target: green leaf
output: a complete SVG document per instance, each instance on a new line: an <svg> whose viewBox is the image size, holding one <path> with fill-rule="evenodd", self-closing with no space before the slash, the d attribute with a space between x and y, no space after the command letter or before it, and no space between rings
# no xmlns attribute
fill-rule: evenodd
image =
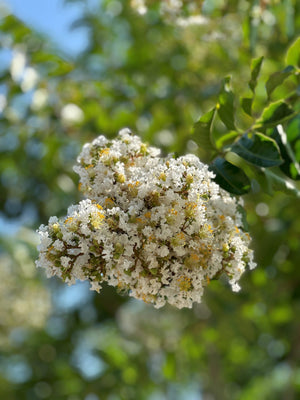
<svg viewBox="0 0 300 400"><path fill-rule="evenodd" d="M291 120L286 128L286 132L288 141L291 142L299 141L300 139L300 115L299 113L296 117Z"/></svg>
<svg viewBox="0 0 300 400"><path fill-rule="evenodd" d="M287 135L282 126L283 125L278 125L274 130L272 136L276 141L280 149L282 157L284 161L280 168L287 176L295 180L300 180L300 166L295 154L292 148L292 143L289 142ZM299 137L300 136L300 132L298 132Z"/></svg>
<svg viewBox="0 0 300 400"><path fill-rule="evenodd" d="M234 194L241 195L249 192L251 186L250 181L244 172L239 168L230 163L221 157L217 157L210 166L210 168L216 175L215 180L221 187L229 192Z"/></svg>
<svg viewBox="0 0 300 400"><path fill-rule="evenodd" d="M279 176L271 171L267 169L263 169L263 173L264 173L268 183L271 187L271 189L285 193L289 195L294 195L292 196L300 197L300 192L292 183L285 179Z"/></svg>
<svg viewBox="0 0 300 400"><path fill-rule="evenodd" d="M260 118L256 123L255 128L261 127L266 128L274 127L280 123L290 118L295 114L293 109L285 102L280 100L271 104L263 110L263 112Z"/></svg>
<svg viewBox="0 0 300 400"><path fill-rule="evenodd" d="M248 162L256 166L263 167L271 167L280 165L282 162L278 145L277 145L276 141L260 133L246 133L232 146L231 151L237 154Z"/></svg>
<svg viewBox="0 0 300 400"><path fill-rule="evenodd" d="M269 97L275 89L283 83L286 78L287 78L295 72L295 68L293 66L289 65L283 71L279 71L272 74L269 78L266 83L266 88L268 96Z"/></svg>
<svg viewBox="0 0 300 400"><path fill-rule="evenodd" d="M258 57L260 58L253 59L251 63L251 78L249 82L248 81L248 85L254 95L251 97L246 97L241 99L241 105L244 112L250 116L252 116L252 107L254 99L255 91L257 84L258 77L260 72L264 57Z"/></svg>
<svg viewBox="0 0 300 400"><path fill-rule="evenodd" d="M221 149L223 147L232 143L232 142L241 134L236 131L230 131L220 136L216 141L216 145L217 149Z"/></svg>
<svg viewBox="0 0 300 400"><path fill-rule="evenodd" d="M168 379L175 379L176 377L176 366L175 355L172 353L168 353L164 364L162 369L164 376Z"/></svg>
<svg viewBox="0 0 300 400"><path fill-rule="evenodd" d="M229 130L235 130L234 113L235 113L234 100L234 95L230 86L231 78L227 77L223 80L221 89L219 95L219 102L217 106L218 114L221 120Z"/></svg>
<svg viewBox="0 0 300 400"><path fill-rule="evenodd" d="M252 110L253 98L242 98L241 101L241 106L244 112L250 116L252 116Z"/></svg>
<svg viewBox="0 0 300 400"><path fill-rule="evenodd" d="M242 226L244 230L244 231L248 232L249 230L249 226L247 220L247 215L246 211L243 206L239 205L237 207L237 211L241 214L242 220Z"/></svg>
<svg viewBox="0 0 300 400"><path fill-rule="evenodd" d="M208 112L201 117L194 125L193 134L193 139L199 146L199 155L200 159L206 162L210 160L212 156L216 153L216 149L212 137L211 132L216 109L214 108Z"/></svg>
<svg viewBox="0 0 300 400"><path fill-rule="evenodd" d="M249 86L253 93L255 92L255 89L257 85L257 79L259 75L262 65L264 57L263 56L252 60L251 65L251 78L249 82Z"/></svg>
<svg viewBox="0 0 300 400"><path fill-rule="evenodd" d="M74 69L74 65L64 60L58 56L53 54L49 54L44 52L39 52L33 53L31 57L31 61L37 64L43 65L44 69L46 66L47 70L47 75L48 77L53 76L58 76L65 75L72 71Z"/></svg>
<svg viewBox="0 0 300 400"><path fill-rule="evenodd" d="M289 48L286 54L286 64L295 66L300 67L300 37L298 37L292 44Z"/></svg>

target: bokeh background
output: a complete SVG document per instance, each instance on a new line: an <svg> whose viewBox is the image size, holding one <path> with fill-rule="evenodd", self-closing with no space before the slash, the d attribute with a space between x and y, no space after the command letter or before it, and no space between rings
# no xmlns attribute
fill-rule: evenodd
<svg viewBox="0 0 300 400"><path fill-rule="evenodd" d="M250 400L296 400L300 398L300 200L278 192L272 198L254 181L251 194L244 197L252 243L258 268L242 276L242 292L232 294L226 282L220 281L209 284L202 304L180 311L168 306L158 310L139 301L119 295L113 288L105 287L100 295L91 292L85 282L68 287L55 278L47 280L43 271L35 269L37 237L35 230L52 215L64 216L69 205L81 200L77 188L78 178L71 169L82 145L100 134L113 137L120 128L128 126L146 141L168 152L197 154L198 148L191 136L192 123L216 101L221 79L230 73L237 94L248 86L251 57L265 55L262 76L282 68L284 54L289 44L300 34L300 3L296 0L208 0L196 2L202 16L193 24L188 23L193 8L186 7L180 15L170 18L159 12L159 1L151 3L148 13L141 15L124 0L7 0L0 3L0 398L6 400ZM257 86L258 106L266 101L264 87Z"/></svg>

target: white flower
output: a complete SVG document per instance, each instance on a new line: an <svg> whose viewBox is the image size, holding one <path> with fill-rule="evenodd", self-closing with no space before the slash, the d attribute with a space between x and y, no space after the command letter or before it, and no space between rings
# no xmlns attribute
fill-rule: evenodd
<svg viewBox="0 0 300 400"><path fill-rule="evenodd" d="M84 114L82 110L76 105L71 103L64 106L61 111L61 117L64 123L69 124L75 124L83 121L84 117Z"/></svg>
<svg viewBox="0 0 300 400"><path fill-rule="evenodd" d="M84 146L74 170L80 175L80 186L87 199L69 208L67 218L59 221L55 216L49 219L49 226L40 226L41 243L39 247L40 255L37 265L46 269L49 276L58 275L70 285L77 279L90 280L93 290L100 291L102 282L106 282L122 291L126 291L132 296L160 307L167 302L179 308L192 306L193 302L200 302L204 287L222 274L227 275L234 291L239 290L238 281L247 266L254 269L253 252L248 247L250 238L241 225L241 217L237 210L239 202L212 181L213 174L194 154L175 159L170 156L161 159L159 149L150 148L124 128L116 139L109 141L103 135Z"/></svg>
<svg viewBox="0 0 300 400"><path fill-rule="evenodd" d="M175 22L175 23L184 27L191 25L202 25L206 23L206 18L201 15L192 15L196 13L200 14L202 10L202 2L193 0L187 2L182 0L160 0L154 3L158 3L160 14L166 19L171 22ZM150 0L131 0L131 6L135 11L141 15L146 14L151 4ZM180 18L181 15L185 15L187 11L191 15L186 18Z"/></svg>

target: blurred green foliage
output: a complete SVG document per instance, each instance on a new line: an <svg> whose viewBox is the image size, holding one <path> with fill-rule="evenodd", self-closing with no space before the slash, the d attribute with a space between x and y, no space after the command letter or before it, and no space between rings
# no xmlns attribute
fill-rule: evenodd
<svg viewBox="0 0 300 400"><path fill-rule="evenodd" d="M1 63L0 72L0 201L1 205L0 268L1 272L0 323L0 395L5 400L53 399L58 400L163 400L215 399L220 400L288 400L300 398L300 274L298 266L300 255L300 232L299 199L282 192L282 182L277 182L279 167L286 175L297 179L291 154L300 159L299 118L294 119L286 130L293 152L286 150L285 163L268 172L268 177L253 175L244 161L231 158L226 160L243 168L251 185L251 192L244 197L258 268L242 278L242 292L232 293L225 282L211 282L202 303L191 310L178 310L168 307L157 311L150 306L118 295L109 286L99 295L91 294L85 284L67 288L53 278L47 282L43 274L34 269L36 238L32 231L52 215L64 215L69 204L78 202L77 178L71 170L81 146L102 133L112 138L120 128L128 126L145 140L162 148L164 152L194 152L204 159L210 155L200 147L202 142L191 130L194 123L225 97L226 112L215 125L214 133L218 151L236 138L232 121L224 120L230 113L230 95L221 79L231 74L233 92L251 100L255 88L255 100L241 102L243 107L257 119L269 103L287 97L295 81L283 57L300 32L300 3L296 0L270 1L218 0L202 1L202 12L207 21L200 25L180 26L161 17L154 3L143 17L134 12L127 1L99 1L68 0L82 3L84 11L81 19L75 22L73 28L85 26L89 33L89 46L74 60L51 46L48 39L26 26L12 15L3 11L0 23ZM251 117L241 109L235 115L242 129L247 129ZM251 66L251 59L265 56L257 83L255 69L259 62ZM297 53L288 53L288 60L297 59ZM15 233L10 227L24 226ZM239 145L234 154L242 156Z"/></svg>

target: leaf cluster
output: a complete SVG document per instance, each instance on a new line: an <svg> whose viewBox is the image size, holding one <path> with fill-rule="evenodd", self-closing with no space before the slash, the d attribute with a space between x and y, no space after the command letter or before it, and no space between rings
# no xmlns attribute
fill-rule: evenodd
<svg viewBox="0 0 300 400"><path fill-rule="evenodd" d="M202 160L210 163L210 168L216 175L215 180L222 187L233 194L240 195L247 193L251 190L251 186L255 180L270 194L275 190L281 190L289 194L300 196L300 192L290 181L300 179L299 169L300 155L299 149L300 143L300 133L299 129L300 117L300 103L299 99L300 91L300 37L288 49L285 60L286 65L282 70L274 72L267 78L264 84L265 92L265 100L262 110L255 109L257 87L260 91L263 83L260 74L263 63L263 57L253 59L251 65L251 76L248 83L249 94L241 96L236 96L231 87L231 78L227 77L223 80L216 105L209 111L200 117L194 125L192 137L199 147L199 155ZM224 129L217 128L221 124Z"/></svg>

